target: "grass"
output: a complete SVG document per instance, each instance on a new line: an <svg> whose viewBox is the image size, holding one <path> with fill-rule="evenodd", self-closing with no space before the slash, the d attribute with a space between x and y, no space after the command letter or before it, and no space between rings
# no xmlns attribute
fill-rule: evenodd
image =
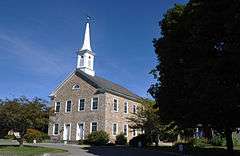
<svg viewBox="0 0 240 156"><path fill-rule="evenodd" d="M21 155L28 156L41 154L48 153L59 153L66 152L66 151L59 149L51 148L41 147L25 146L21 147L17 146L0 146L0 153L8 154Z"/></svg>

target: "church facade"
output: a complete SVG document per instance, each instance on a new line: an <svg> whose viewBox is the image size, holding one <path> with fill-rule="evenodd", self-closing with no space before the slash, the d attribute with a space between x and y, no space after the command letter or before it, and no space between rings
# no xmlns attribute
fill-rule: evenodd
<svg viewBox="0 0 240 156"><path fill-rule="evenodd" d="M94 59L95 55L91 48L90 41L90 27L87 21L85 31L83 44L82 48L78 50L77 65L76 69L71 74L50 94L51 100L51 104L54 109L54 113L50 118L48 133L52 140L56 139L59 140L72 141L83 140L87 138L87 135L95 131L103 130L108 133L111 141L114 142L117 134L124 133L128 140L137 135L138 131L134 129L130 129L127 118L136 113L137 109L140 105L141 98L127 89L117 84L96 75L94 69Z"/></svg>

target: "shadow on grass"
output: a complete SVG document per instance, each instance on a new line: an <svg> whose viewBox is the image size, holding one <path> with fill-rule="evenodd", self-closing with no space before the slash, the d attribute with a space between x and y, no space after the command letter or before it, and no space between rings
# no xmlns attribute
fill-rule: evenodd
<svg viewBox="0 0 240 156"><path fill-rule="evenodd" d="M195 156L230 156L226 149L222 148L200 148L196 149L191 152L190 153ZM240 156L240 151L234 151L234 156Z"/></svg>
<svg viewBox="0 0 240 156"><path fill-rule="evenodd" d="M194 156L230 156L225 148L221 147L207 146L206 148L186 148L184 152L180 153L176 147L160 147L162 146L155 147L151 146L153 147L147 147L147 149L151 150L155 150L171 152L182 154ZM234 152L234 156L240 156L240 150L235 150Z"/></svg>
<svg viewBox="0 0 240 156"><path fill-rule="evenodd" d="M213 147L209 148L199 148L189 149L186 151L182 153L179 153L176 148L168 147L155 147L139 148L135 148L127 146L94 146L90 147L85 147L82 149L87 150L88 153L94 154L100 156L166 156L179 155L198 156L230 156L224 148ZM240 151L238 150L236 150L234 154L234 156L240 156Z"/></svg>
<svg viewBox="0 0 240 156"><path fill-rule="evenodd" d="M168 152L159 150L152 150L141 148L135 148L127 146L94 146L90 147L85 147L82 149L87 150L88 154L89 153L100 156L172 156L172 154Z"/></svg>

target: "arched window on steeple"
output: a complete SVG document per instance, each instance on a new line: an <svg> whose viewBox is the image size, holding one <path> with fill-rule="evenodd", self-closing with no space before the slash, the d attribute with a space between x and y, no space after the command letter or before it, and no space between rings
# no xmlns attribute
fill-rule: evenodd
<svg viewBox="0 0 240 156"><path fill-rule="evenodd" d="M80 61L80 66L84 66L84 56L81 56Z"/></svg>
<svg viewBox="0 0 240 156"><path fill-rule="evenodd" d="M91 57L89 55L88 62L88 67L91 68Z"/></svg>

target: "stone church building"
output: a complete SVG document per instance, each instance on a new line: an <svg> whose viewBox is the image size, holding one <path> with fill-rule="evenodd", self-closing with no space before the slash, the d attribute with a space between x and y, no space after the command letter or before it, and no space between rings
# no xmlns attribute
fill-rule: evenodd
<svg viewBox="0 0 240 156"><path fill-rule="evenodd" d="M127 89L117 84L96 75L94 69L94 59L95 55L91 48L90 41L90 29L89 22L87 22L83 42L82 48L78 50L77 65L76 69L50 94L52 107L54 108L54 114L50 118L48 133L51 138L54 139L69 141L75 141L83 139L86 139L87 135L94 131L105 130L109 135L111 141L114 141L117 134L124 133L128 140L137 135L137 130L129 128L127 117L137 112L137 108L140 104L141 98Z"/></svg>

